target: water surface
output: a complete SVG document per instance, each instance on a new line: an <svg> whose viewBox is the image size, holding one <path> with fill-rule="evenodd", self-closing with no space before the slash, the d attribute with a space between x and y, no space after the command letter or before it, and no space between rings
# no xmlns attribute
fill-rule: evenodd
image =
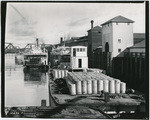
<svg viewBox="0 0 150 120"><path fill-rule="evenodd" d="M42 99L46 100L46 104L48 107L49 103L49 95L48 82L49 78L47 73L42 73L36 70L33 70L29 72L25 73L23 71L23 65L16 65L15 62L15 54L6 54L5 57L5 107L20 106L39 106L41 105L41 101Z"/></svg>

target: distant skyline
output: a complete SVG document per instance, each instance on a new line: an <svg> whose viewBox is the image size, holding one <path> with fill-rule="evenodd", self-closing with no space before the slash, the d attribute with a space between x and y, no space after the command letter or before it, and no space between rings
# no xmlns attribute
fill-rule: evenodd
<svg viewBox="0 0 150 120"><path fill-rule="evenodd" d="M56 44L60 42L60 37L62 37L66 39L72 37L79 37L87 35L87 31L91 28L90 20L94 20L94 26L99 26L110 19L119 15L123 16L134 21L135 21L133 25L133 32L136 33L145 33L145 3L18 3L12 3L10 2L7 7L6 18L6 38L5 42L10 42L15 44L13 45L19 45L24 46L28 43L34 43L35 41L35 37L39 37L40 43L52 44Z"/></svg>

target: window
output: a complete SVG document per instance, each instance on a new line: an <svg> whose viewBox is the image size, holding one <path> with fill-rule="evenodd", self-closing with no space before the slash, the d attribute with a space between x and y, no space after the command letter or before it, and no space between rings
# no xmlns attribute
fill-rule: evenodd
<svg viewBox="0 0 150 120"><path fill-rule="evenodd" d="M118 25L118 22L116 22L116 25Z"/></svg>
<svg viewBox="0 0 150 120"><path fill-rule="evenodd" d="M127 23L127 25L130 25L130 23Z"/></svg>
<svg viewBox="0 0 150 120"><path fill-rule="evenodd" d="M121 43L121 39L118 39L118 43Z"/></svg>
<svg viewBox="0 0 150 120"><path fill-rule="evenodd" d="M118 49L119 54L121 51L121 49Z"/></svg>
<svg viewBox="0 0 150 120"><path fill-rule="evenodd" d="M77 48L77 52L79 52L79 48Z"/></svg>
<svg viewBox="0 0 150 120"><path fill-rule="evenodd" d="M85 48L83 48L83 52L85 52Z"/></svg>
<svg viewBox="0 0 150 120"><path fill-rule="evenodd" d="M73 56L76 56L76 50L77 49L73 48Z"/></svg>
<svg viewBox="0 0 150 120"><path fill-rule="evenodd" d="M80 48L80 52L82 52L82 48Z"/></svg>

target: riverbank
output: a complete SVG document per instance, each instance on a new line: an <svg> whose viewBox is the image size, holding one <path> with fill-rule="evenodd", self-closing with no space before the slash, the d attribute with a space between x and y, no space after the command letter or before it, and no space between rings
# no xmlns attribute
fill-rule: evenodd
<svg viewBox="0 0 150 120"><path fill-rule="evenodd" d="M78 114L81 112L75 112L76 110L76 106L80 106L80 108L88 107L86 108L88 109L92 109L94 110L103 112L103 114L107 114L103 116L106 116L110 114L108 113L112 113L114 114L113 116L109 115L113 118L117 118L120 117L120 113L122 116L122 113L126 114L127 113L135 113L140 112L142 115L145 111L145 100L137 91L137 94L109 94L109 99L107 102L104 94L90 95L68 95L70 94L68 91L68 94L62 94L63 93L56 91L58 92L53 92L52 96L58 104L58 105L63 106L69 106L62 110L61 113L55 115L58 115L56 116L54 115L53 117L59 118L71 118L71 116L69 112L71 105L73 108L74 114ZM58 80L58 79L55 81L53 80L51 81L53 89L57 89L54 87L57 86L57 83L61 84L60 83L63 81L65 81L65 79L60 79L63 80L61 82ZM89 118L87 117L74 117L72 114L72 118ZM66 86L68 85L64 86L62 87L68 87ZM59 81L59 82L55 82L57 81ZM62 93L60 94L59 93L59 92ZM139 116L138 118L140 118ZM66 114L66 117L65 116ZM137 118L137 115L136 116ZM90 116L89 117L90 119Z"/></svg>
<svg viewBox="0 0 150 120"><path fill-rule="evenodd" d="M6 107L5 112L7 114L6 117L10 117L17 118L15 117L30 118L57 118L78 119L96 119L117 118L128 118L126 117L133 115L135 119L136 118L137 118L141 119L145 117L145 101L144 97L138 95L140 94L109 94L109 99L105 98L105 94L81 95L70 95L69 91L66 91L67 90L67 86L65 82L64 83L65 79L55 80L55 82L49 71L48 75L49 77L48 81L49 91L47 91L49 94L49 105L45 105L37 107L38 106L20 107L22 106L14 107ZM65 87L65 91L64 90Z"/></svg>

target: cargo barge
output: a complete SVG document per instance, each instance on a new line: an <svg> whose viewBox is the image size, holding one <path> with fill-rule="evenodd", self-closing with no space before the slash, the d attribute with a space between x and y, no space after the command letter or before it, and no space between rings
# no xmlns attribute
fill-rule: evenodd
<svg viewBox="0 0 150 120"><path fill-rule="evenodd" d="M129 88L127 87L125 83L118 79L113 78L104 74L103 70L91 68L88 68L87 63L88 61L86 52L86 48L83 46L75 46L70 48L70 59L69 66L70 64L70 69L66 69L58 67L54 67L51 73L53 80L52 78L52 83L55 83L51 86L59 86L60 91L56 93L53 93L52 95L59 105L69 104L73 107L78 106L85 106L91 109L100 111L102 113L107 115L112 118L118 118L123 114L133 114L137 116L138 112L142 115L145 111L145 98L143 94L136 93L134 92L128 93ZM61 86L62 83L66 83L63 87L69 88L69 92L64 94L63 93ZM61 64L61 60L57 63ZM82 98L80 99L78 101L78 98ZM73 101L75 102L70 102Z"/></svg>

